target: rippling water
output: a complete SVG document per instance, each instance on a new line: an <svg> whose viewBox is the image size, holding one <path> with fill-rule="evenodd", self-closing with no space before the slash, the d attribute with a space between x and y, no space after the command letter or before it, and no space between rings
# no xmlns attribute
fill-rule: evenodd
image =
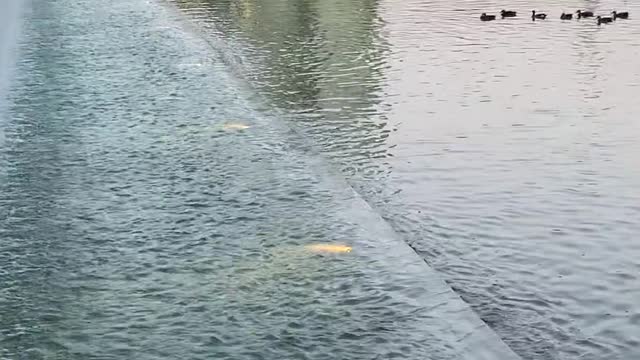
<svg viewBox="0 0 640 360"><path fill-rule="evenodd" d="M640 84L640 25L638 4L625 1L513 2L508 5L523 16L484 24L477 19L481 12L496 13L507 5L490 1L319 1L253 0L237 1L175 0L212 46L224 50L227 65L250 82L262 96L289 114L287 121L312 142L341 169L353 187L392 224L410 245L434 266L495 331L521 356L528 359L630 359L640 356L640 244L635 237L640 231L638 144L640 103L636 97ZM598 27L591 19L560 21L559 14L583 8L606 14L615 9L631 10L632 19ZM547 21L530 21L531 8L550 13Z"/></svg>
<svg viewBox="0 0 640 360"><path fill-rule="evenodd" d="M15 59L17 34L20 28L21 10L20 2L8 1L0 4L0 111L3 110L5 94L7 90L11 76L11 72ZM3 141L2 121L0 123L0 147Z"/></svg>
<svg viewBox="0 0 640 360"><path fill-rule="evenodd" d="M318 153L328 142L311 141L287 120L292 112L284 106L306 97L313 104L319 96L305 85L282 90L277 107L246 79L256 79L263 90L293 65L289 62L269 80L236 52L237 40L217 41L188 24L176 9L143 0L31 0L25 14L18 61L0 124L7 140L0 144L0 358L7 359L427 359L518 359L501 340L353 189L339 170ZM357 90L325 96L318 114L332 107L335 113L348 102L363 122L350 128L359 138L335 137L336 154L361 143L371 149L343 155L354 159L354 170L363 169L378 143L383 146L387 132L375 119L376 109L363 110L369 100ZM344 253L317 253L318 244L337 244L354 249ZM383 54L374 48L353 49L375 60ZM358 80L335 70L337 84ZM336 120L337 136L347 130ZM364 29L375 26L362 15ZM317 137L327 124L318 122ZM303 70L287 73L295 79Z"/></svg>
<svg viewBox="0 0 640 360"><path fill-rule="evenodd" d="M5 140L0 143L0 358L222 358L475 359L487 348L510 359L510 353L402 242L410 244L514 351L526 359L632 359L640 356L640 243L634 238L640 231L640 167L638 161L640 52L640 5L623 1L573 1L562 5L549 1L510 3L523 17L482 24L479 12L495 13L507 5L490 1L290 0L195 0L155 1L32 0L25 17L20 54L7 106L0 106ZM591 20L559 21L559 13L582 8L605 13L615 8L630 10L632 19L599 27ZM350 254L315 254L305 244L338 243L354 247ZM532 22L528 17L532 7L550 13L549 20Z"/></svg>

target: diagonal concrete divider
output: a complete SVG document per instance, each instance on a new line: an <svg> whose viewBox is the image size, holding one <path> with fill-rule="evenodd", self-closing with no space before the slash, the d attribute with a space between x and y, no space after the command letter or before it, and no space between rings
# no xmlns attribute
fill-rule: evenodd
<svg viewBox="0 0 640 360"><path fill-rule="evenodd" d="M521 359L471 308L442 278L433 268L426 263L358 193L344 180L335 174L326 173L326 164L318 164L318 174L328 174L322 182L333 183L333 189L345 189L343 198L345 214L340 214L348 217L355 223L360 225L356 250L373 261L372 266L385 268L389 280L398 285L390 295L398 297L397 301L411 304L421 309L415 316L421 318L425 331L437 334L439 342L448 344L450 352L456 354L455 359L466 360L516 360Z"/></svg>

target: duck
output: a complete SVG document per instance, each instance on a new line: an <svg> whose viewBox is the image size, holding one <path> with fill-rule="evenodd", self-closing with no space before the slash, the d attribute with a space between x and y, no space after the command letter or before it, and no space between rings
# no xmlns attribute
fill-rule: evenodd
<svg viewBox="0 0 640 360"><path fill-rule="evenodd" d="M494 15L487 15L486 13L482 13L480 17L481 21L491 21L496 19L496 16Z"/></svg>
<svg viewBox="0 0 640 360"><path fill-rule="evenodd" d="M571 20L572 18L572 14L567 14L563 12L561 15L560 19L563 20Z"/></svg>
<svg viewBox="0 0 640 360"><path fill-rule="evenodd" d="M594 13L590 11L585 11L577 10L578 19L583 18L589 17L593 17L594 15Z"/></svg>
<svg viewBox="0 0 640 360"><path fill-rule="evenodd" d="M547 16L547 15L543 13L539 13L537 14L535 10L532 10L532 18L533 20L537 19L541 19L544 20Z"/></svg>
<svg viewBox="0 0 640 360"><path fill-rule="evenodd" d="M503 18L506 17L515 17L516 15L516 11L512 11L502 10L500 13Z"/></svg>
<svg viewBox="0 0 640 360"><path fill-rule="evenodd" d="M597 20L598 24L599 25L603 23L610 23L614 20L613 19L612 17L605 17L597 16Z"/></svg>
<svg viewBox="0 0 640 360"><path fill-rule="evenodd" d="M629 13L627 12L622 12L612 11L613 19L614 20L616 20L618 18L624 19L628 19L629 15Z"/></svg>

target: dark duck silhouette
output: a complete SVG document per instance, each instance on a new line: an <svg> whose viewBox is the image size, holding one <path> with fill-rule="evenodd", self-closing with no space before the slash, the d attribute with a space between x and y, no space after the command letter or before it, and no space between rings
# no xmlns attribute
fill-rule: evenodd
<svg viewBox="0 0 640 360"><path fill-rule="evenodd" d="M624 19L628 19L629 15L629 13L627 12L622 12L612 11L613 19L614 20L618 19L616 18Z"/></svg>
<svg viewBox="0 0 640 360"><path fill-rule="evenodd" d="M585 11L577 10L578 19L582 18L593 17L594 15L594 13L590 11Z"/></svg>
<svg viewBox="0 0 640 360"><path fill-rule="evenodd" d="M612 17L605 17L597 16L597 20L598 24L599 25L603 23L610 23L614 20L613 19Z"/></svg>
<svg viewBox="0 0 640 360"><path fill-rule="evenodd" d="M515 17L516 15L516 11L511 11L503 10L499 13L501 13L501 17L505 18L506 17Z"/></svg>
<svg viewBox="0 0 640 360"><path fill-rule="evenodd" d="M487 15L486 13L482 13L480 17L481 21L491 21L496 19L496 16L494 15Z"/></svg>
<svg viewBox="0 0 640 360"><path fill-rule="evenodd" d="M540 19L544 20L547 16L546 14L542 13L536 13L536 11L534 10L532 10L532 18L533 20L538 19Z"/></svg>
<svg viewBox="0 0 640 360"><path fill-rule="evenodd" d="M561 15L560 19L563 20L571 20L572 18L572 14L567 14L563 12Z"/></svg>

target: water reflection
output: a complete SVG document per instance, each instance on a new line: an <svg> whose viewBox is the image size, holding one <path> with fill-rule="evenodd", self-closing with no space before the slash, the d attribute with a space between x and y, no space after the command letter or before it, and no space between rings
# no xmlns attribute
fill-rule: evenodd
<svg viewBox="0 0 640 360"><path fill-rule="evenodd" d="M363 177L375 176L379 182L385 172L384 165L370 161L371 157L385 159L388 149L384 144L389 132L384 114L378 109L381 103L384 60L387 46L381 35L382 22L377 13L378 2L370 0L340 2L275 0L271 1L177 1L178 5L197 19L213 27L208 29L227 40L233 39L242 45L229 50L241 57L222 55L232 59L231 67L242 67L242 76L249 77L262 93L278 107L293 115L293 122L300 124L297 128L308 136L336 161L341 168L352 176ZM335 136L339 133L355 136Z"/></svg>

